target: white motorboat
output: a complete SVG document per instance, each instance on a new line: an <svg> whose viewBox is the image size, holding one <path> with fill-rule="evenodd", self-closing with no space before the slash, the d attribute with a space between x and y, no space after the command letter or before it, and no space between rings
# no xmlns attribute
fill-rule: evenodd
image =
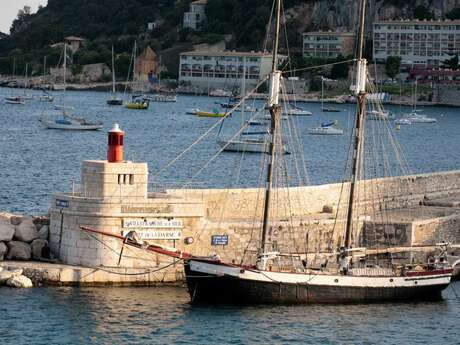
<svg viewBox="0 0 460 345"><path fill-rule="evenodd" d="M437 121L437 119L428 117L428 116L416 113L417 112L413 112L402 118L409 120L412 123L410 124L419 123L436 123Z"/></svg>
<svg viewBox="0 0 460 345"><path fill-rule="evenodd" d="M292 106L288 108L284 111L285 115L296 116L310 116L314 115L309 111L296 106Z"/></svg>
<svg viewBox="0 0 460 345"><path fill-rule="evenodd" d="M150 101L155 102L177 102L177 95L176 95L156 94L149 97L148 97Z"/></svg>
<svg viewBox="0 0 460 345"><path fill-rule="evenodd" d="M407 118L400 118L402 119L395 120L395 124L398 125L410 125L413 123Z"/></svg>
<svg viewBox="0 0 460 345"><path fill-rule="evenodd" d="M308 129L308 133L314 135L341 135L344 133L343 129L342 129L338 127L338 123L339 122L335 121L334 122L324 123L317 127L310 128Z"/></svg>
<svg viewBox="0 0 460 345"><path fill-rule="evenodd" d="M390 112L382 109L380 110L375 109L366 112L367 116L367 119L372 120L390 120L392 117L393 119L393 114Z"/></svg>

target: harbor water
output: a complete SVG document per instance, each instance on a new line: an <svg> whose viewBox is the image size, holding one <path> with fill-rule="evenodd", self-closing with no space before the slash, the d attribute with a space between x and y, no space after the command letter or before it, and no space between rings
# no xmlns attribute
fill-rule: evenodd
<svg viewBox="0 0 460 345"><path fill-rule="evenodd" d="M443 301L399 304L284 306L197 307L189 304L189 297L184 288L39 288L17 291L0 288L0 331L2 344L26 345L31 344L56 345L101 344L299 344L441 344L450 345L459 344L460 301L454 293L460 293L460 284L456 283L445 291Z"/></svg>
<svg viewBox="0 0 460 345"><path fill-rule="evenodd" d="M0 289L0 338L2 344L167 344L293 344L459 344L460 285L456 282L444 292L443 301L400 304L286 306L192 307L185 287L137 288L38 288L27 290ZM108 94L92 92L66 92L66 103L76 108L75 114L104 122L104 130L99 132L76 132L45 130L38 119L52 109L52 104L32 101L16 106L0 103L0 116L2 123L0 185L0 210L23 213L46 213L52 192L57 191L70 191L74 182L78 182L81 164L83 159L104 159L106 154L106 131L116 122L126 131L126 157L132 161L148 162L152 185L177 187L186 182L188 187L244 187L257 186L259 161L245 156L243 164L240 154L228 153L211 160L218 149L217 138L231 135L242 121L241 115L236 114L195 146L171 168L158 174L161 168L194 142L220 119L199 117L184 114L188 108L218 109L216 102L227 100L204 97L178 96L178 103L152 103L149 110L141 111L105 106ZM418 173L460 169L460 116L455 108L426 108L422 110L439 121L435 124L405 126L395 132L411 172ZM304 153L310 184L320 184L340 181L349 145L350 135L327 137L306 135L307 129L326 121L337 120L350 134L354 105L336 105L344 111L337 113L320 113L320 104L301 104L303 108L313 111L313 116L295 118ZM11 94L12 90L0 88L0 97ZM229 174L234 176L237 167L237 182L230 182ZM207 169L200 171L201 167L210 161ZM396 114L400 107L390 107ZM56 93L56 103L62 102Z"/></svg>
<svg viewBox="0 0 460 345"><path fill-rule="evenodd" d="M47 211L51 193L58 191L70 191L80 179L81 161L87 159L106 159L106 133L115 122L126 132L125 147L127 160L148 163L152 188L165 187L254 187L258 185L260 160L263 155L226 153L212 159L219 149L217 138L231 138L242 123L242 115L237 113L216 128L200 142L195 141L220 119L186 115L186 109L197 108L204 110L220 109L219 102L227 102L229 99L188 96L179 96L177 103L151 103L150 108L142 111L106 106L106 100L111 96L101 92L70 92L66 92L66 105L75 107L74 115L104 122L104 130L97 132L47 130L39 123L39 117L48 115L54 104L31 100L24 105L10 105L0 102L0 116L2 123L2 134L0 138L1 161L0 178L0 210L24 213L43 213ZM333 105L343 110L339 113L321 113L319 104L298 104L312 112L313 116L294 118L297 138L304 152L305 162L297 162L297 168L305 164L309 179L301 182L315 185L341 181L349 145L355 106L351 104ZM424 107L422 113L436 118L438 123L401 126L401 130L395 130L393 122L389 123L399 142L410 173L420 173L460 169L460 116L456 108L444 108ZM345 131L343 136L316 136L307 134L307 129L336 119ZM173 165L159 174L160 169L192 144L192 148ZM0 88L0 99L12 93L23 91ZM388 108L396 113L411 111L408 107L399 108L395 106ZM292 164L298 155L291 154L285 158ZM62 98L57 92L55 103L63 104ZM263 103L258 101L253 105L260 108ZM264 130L256 127L252 131Z"/></svg>

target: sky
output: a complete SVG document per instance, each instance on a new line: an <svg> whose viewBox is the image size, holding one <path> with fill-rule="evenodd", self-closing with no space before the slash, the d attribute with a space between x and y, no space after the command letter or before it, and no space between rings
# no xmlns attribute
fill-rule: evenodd
<svg viewBox="0 0 460 345"><path fill-rule="evenodd" d="M26 5L31 7L32 13L37 11L39 5L46 5L47 0L0 0L0 31L4 33L8 33L9 35L9 30L11 25L13 21L17 16L18 10L23 8Z"/></svg>

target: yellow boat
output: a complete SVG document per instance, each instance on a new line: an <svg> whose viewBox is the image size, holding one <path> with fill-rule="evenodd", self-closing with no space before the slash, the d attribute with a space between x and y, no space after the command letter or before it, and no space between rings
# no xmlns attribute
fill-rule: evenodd
<svg viewBox="0 0 460 345"><path fill-rule="evenodd" d="M196 114L197 116L202 117L222 117L226 116L226 113L221 113L216 110L211 112L205 111L197 111Z"/></svg>
<svg viewBox="0 0 460 345"><path fill-rule="evenodd" d="M132 109L137 109L144 110L149 108L149 103L148 101L145 101L141 102L129 102L124 104L125 108Z"/></svg>

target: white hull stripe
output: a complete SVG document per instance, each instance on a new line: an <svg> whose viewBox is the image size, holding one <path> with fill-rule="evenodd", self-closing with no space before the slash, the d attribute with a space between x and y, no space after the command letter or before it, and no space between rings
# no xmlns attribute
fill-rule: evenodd
<svg viewBox="0 0 460 345"><path fill-rule="evenodd" d="M238 267L234 267L202 262L191 260L190 265L191 270L205 274L210 274L218 277L227 276L245 280L274 283L314 285L340 286L355 287L382 288L408 287L421 286L442 285L450 283L451 274L442 274L430 276L410 277L393 276L385 277L357 276L330 275L322 274L286 273L252 270L245 270Z"/></svg>

